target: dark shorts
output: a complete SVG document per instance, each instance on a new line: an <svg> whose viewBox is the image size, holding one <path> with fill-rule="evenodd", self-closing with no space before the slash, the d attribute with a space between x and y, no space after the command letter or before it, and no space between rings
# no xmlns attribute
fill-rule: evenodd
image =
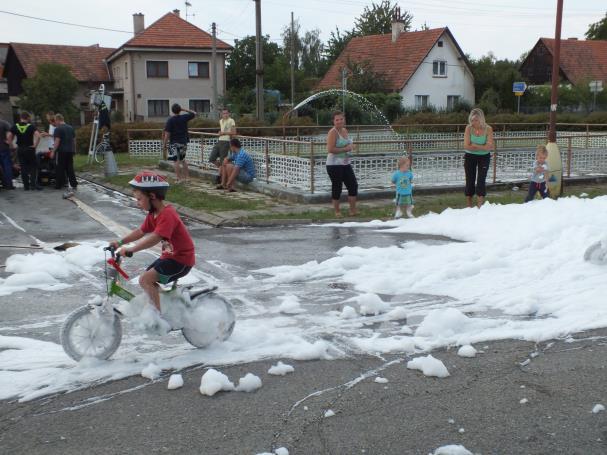
<svg viewBox="0 0 607 455"><path fill-rule="evenodd" d="M213 147L209 157L209 162L214 163L218 160L220 161L220 164L223 164L223 160L227 157L230 150L230 145L229 141L218 141Z"/></svg>
<svg viewBox="0 0 607 455"><path fill-rule="evenodd" d="M251 182L253 179L253 177L243 169L241 168L240 168L238 176L236 178L237 181L243 184L247 184Z"/></svg>
<svg viewBox="0 0 607 455"><path fill-rule="evenodd" d="M172 259L156 259L146 270L154 269L159 274L159 281L163 285L176 280L188 274L191 269L191 267L180 263Z"/></svg>
<svg viewBox="0 0 607 455"><path fill-rule="evenodd" d="M187 151L187 144L175 143L170 143L168 149L168 161L182 161L185 159Z"/></svg>

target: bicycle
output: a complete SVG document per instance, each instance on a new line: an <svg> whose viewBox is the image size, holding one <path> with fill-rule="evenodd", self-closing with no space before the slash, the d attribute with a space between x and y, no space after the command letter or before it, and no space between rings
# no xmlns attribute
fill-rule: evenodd
<svg viewBox="0 0 607 455"><path fill-rule="evenodd" d="M60 336L62 346L67 355L78 362L84 357L93 357L105 360L112 356L118 348L122 339L122 326L121 319L127 317L112 301L114 296L129 302L136 296L121 285L121 277L128 280L129 276L121 267L122 257L113 247L106 247L103 251L109 251L112 257L104 261L107 297L102 303L90 303L75 310L67 317L62 326ZM161 307L168 309L161 317L170 324L172 331L181 330L183 337L192 345L198 348L204 348L216 340L225 341L233 332L235 324L235 316L231 303L216 293L217 286L201 289L194 289L190 286L180 289L175 281L169 290L161 289Z"/></svg>
<svg viewBox="0 0 607 455"><path fill-rule="evenodd" d="M112 150L110 142L110 131L104 133L102 137L102 141L97 145L94 151L94 161L100 164L104 162L106 153L107 152Z"/></svg>

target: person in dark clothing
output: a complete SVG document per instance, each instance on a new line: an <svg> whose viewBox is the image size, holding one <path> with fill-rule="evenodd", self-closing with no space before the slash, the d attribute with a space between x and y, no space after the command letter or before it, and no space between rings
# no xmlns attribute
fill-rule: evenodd
<svg viewBox="0 0 607 455"><path fill-rule="evenodd" d="M168 161L174 161L175 174L177 182L183 181L187 181L188 177L188 166L185 160L187 149L187 145L189 141L188 128L188 122L196 116L196 112L188 109L182 109L180 105L176 103L171 108L174 115L169 118L166 123L163 134L163 147L168 146ZM182 168L180 171L180 162ZM180 112L186 112L183 114Z"/></svg>
<svg viewBox="0 0 607 455"><path fill-rule="evenodd" d="M8 141L8 136L13 134L10 133L11 127L9 123L3 120L0 120L0 170L2 177L2 185L4 189L14 189L13 182L12 183L13 177L12 161L10 145Z"/></svg>
<svg viewBox="0 0 607 455"><path fill-rule="evenodd" d="M31 115L27 112L20 113L20 121L15 124L11 129L12 136L8 136L11 143L13 136L17 138L17 153L18 159L21 169L21 174L24 190L43 189L38 184L37 177L36 148L40 140L40 134L31 122Z"/></svg>
<svg viewBox="0 0 607 455"><path fill-rule="evenodd" d="M73 195L77 188L77 182L73 165L73 159L76 149L75 133L73 127L65 123L64 118L61 114L55 114L56 127L54 133L54 146L52 152L52 157L57 156L56 179L55 189L62 189L64 185L66 172L69 182L71 188L63 194L63 198L67 199Z"/></svg>

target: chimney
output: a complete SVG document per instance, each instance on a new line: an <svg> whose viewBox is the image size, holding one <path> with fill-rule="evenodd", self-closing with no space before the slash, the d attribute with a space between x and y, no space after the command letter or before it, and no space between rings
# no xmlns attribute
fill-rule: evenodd
<svg viewBox="0 0 607 455"><path fill-rule="evenodd" d="M144 15L141 13L140 13L133 14L133 16L134 36L140 33L145 29L144 22Z"/></svg>
<svg viewBox="0 0 607 455"><path fill-rule="evenodd" d="M401 17L400 7L396 7L393 14L391 26L392 26L392 43L396 42L400 34L405 31L405 24Z"/></svg>
<svg viewBox="0 0 607 455"><path fill-rule="evenodd" d="M180 17L180 11L179 9L175 9L172 11L176 16Z"/></svg>

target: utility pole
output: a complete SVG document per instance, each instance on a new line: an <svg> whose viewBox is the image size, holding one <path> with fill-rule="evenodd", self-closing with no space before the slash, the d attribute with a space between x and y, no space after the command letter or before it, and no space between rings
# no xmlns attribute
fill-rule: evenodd
<svg viewBox="0 0 607 455"><path fill-rule="evenodd" d="M212 24L212 59L211 63L212 75L212 104L211 111L213 114L219 110L217 104L218 100L217 79L217 53L216 30L216 24L214 21Z"/></svg>
<svg viewBox="0 0 607 455"><path fill-rule="evenodd" d="M290 38L291 42L291 99L292 107L295 107L294 89L295 83L294 71L295 71L295 52L294 21L294 14L295 13L291 12L291 34Z"/></svg>
<svg viewBox="0 0 607 455"><path fill-rule="evenodd" d="M344 67L342 70L342 91L343 89L342 96L342 111L345 116L345 104L347 85L347 68Z"/></svg>
<svg viewBox="0 0 607 455"><path fill-rule="evenodd" d="M553 53L553 61L551 79L551 98L548 141L546 147L548 151L548 165L550 168L550 177L547 183L551 198L556 198L562 195L563 187L563 179L562 162L559 149L556 140L556 119L557 111L560 59L561 33L563 0L557 0L557 8L555 32L555 37Z"/></svg>
<svg viewBox="0 0 607 455"><path fill-rule="evenodd" d="M549 134L548 143L556 143L556 119L558 94L560 59L561 35L562 14L563 6L563 0L557 0L557 9L555 33L555 40L553 56L551 92L551 101L549 123Z"/></svg>
<svg viewBox="0 0 607 455"><path fill-rule="evenodd" d="M255 3L256 25L256 107L257 120L264 121L264 103L263 80L263 47L261 31L261 0L253 0Z"/></svg>

